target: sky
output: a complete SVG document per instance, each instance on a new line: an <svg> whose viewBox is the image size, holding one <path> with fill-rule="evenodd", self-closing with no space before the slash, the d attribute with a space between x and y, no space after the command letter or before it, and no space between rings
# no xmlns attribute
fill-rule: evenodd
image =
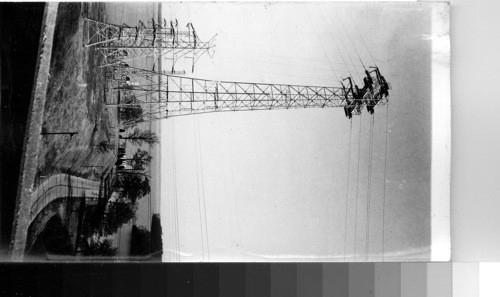
<svg viewBox="0 0 500 297"><path fill-rule="evenodd" d="M200 39L207 40L217 33L215 55L200 58L191 77L218 80L332 86L339 86L338 80L350 75L361 85L363 66L377 65L391 85L389 105L376 108L374 119L366 113L349 121L341 109L318 109L217 113L168 119L161 122L161 212L165 261L378 261L385 250L385 260L428 259L431 235L430 201L431 155L431 39L431 5L423 3L393 3L384 5L372 3L163 3L163 17L168 20L177 18L181 26L192 21ZM369 150L370 124L373 119L373 144ZM372 158L370 190L368 180L370 150Z"/></svg>

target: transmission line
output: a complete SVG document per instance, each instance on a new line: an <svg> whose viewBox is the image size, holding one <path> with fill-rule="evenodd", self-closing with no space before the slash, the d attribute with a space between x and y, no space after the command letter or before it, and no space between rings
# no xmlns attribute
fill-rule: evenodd
<svg viewBox="0 0 500 297"><path fill-rule="evenodd" d="M362 113L359 118L360 118L359 130L358 139L358 152L357 173L357 178L356 195L355 220L354 249L354 260L356 257L357 237L357 224L358 204L359 183L359 177L360 159L361 139L361 135L362 117Z"/></svg>
<svg viewBox="0 0 500 297"><path fill-rule="evenodd" d="M177 185L176 156L176 135L175 118L172 122L173 133L173 153L174 159L173 157L174 181L174 205L175 223L176 239L177 243L176 244L178 261L180 262L180 239L179 228L178 207L178 198Z"/></svg>
<svg viewBox="0 0 500 297"><path fill-rule="evenodd" d="M198 156L197 131L197 127L195 124L195 120L193 116L193 125L194 131L195 147L196 168L197 182L197 186L199 213L199 219L200 233L202 249L202 256L204 262L205 260L205 251L203 234L202 211L201 205L200 190L199 170L198 161Z"/></svg>
<svg viewBox="0 0 500 297"><path fill-rule="evenodd" d="M373 166L372 165L373 160L372 156L373 152L373 144L374 122L374 115L372 115L372 120L370 124L370 128L369 149L368 174L367 187L367 208L366 231L366 256L368 261L369 243L369 235L370 237L369 230L370 206L371 194L371 190L372 170Z"/></svg>
<svg viewBox="0 0 500 297"><path fill-rule="evenodd" d="M387 102L386 113L386 118L385 137L384 168L384 173L383 194L383 200L382 221L382 259L384 262L385 258L385 214L386 192L386 185L387 181L386 177L387 169L387 158L388 136L388 126L389 106L389 102Z"/></svg>
<svg viewBox="0 0 500 297"><path fill-rule="evenodd" d="M334 69L333 68L332 64L328 55L323 45L323 44L319 38L317 34L316 30L314 30L315 34L315 36L318 40L318 41L322 48L325 56L326 56L329 65L336 78L337 81L339 81L339 79ZM309 20L309 22L312 27L312 24Z"/></svg>
<svg viewBox="0 0 500 297"><path fill-rule="evenodd" d="M344 40L341 33L340 35L339 33L339 37L340 41L346 50L347 54L348 57L351 63L351 64L355 64L354 63L352 59L345 41ZM362 78L360 74L359 73L355 67L355 71L358 76L361 80L362 82ZM352 73L351 76L352 78Z"/></svg>
<svg viewBox="0 0 500 297"><path fill-rule="evenodd" d="M345 219L344 230L345 228L344 237L344 261L346 260L347 240L347 222L349 195L349 189L350 169L351 148L352 138L352 117L350 120L350 127L349 146L348 167L347 181L346 196L346 201L345 205L346 205L345 215Z"/></svg>
<svg viewBox="0 0 500 297"><path fill-rule="evenodd" d="M209 238L208 233L207 214L206 207L206 201L204 185L203 161L202 154L201 139L200 134L201 130L199 124L199 118L196 118L198 133L198 143L200 160L201 172L202 193L203 203L204 212L205 230L206 241L207 249L207 253L208 259L210 262L210 260Z"/></svg>
<svg viewBox="0 0 500 297"><path fill-rule="evenodd" d="M346 61L343 56L342 51L341 51L336 39L330 30L328 28L328 33L331 35L334 42L340 55L345 66L351 78L352 77L353 77L351 72L350 71L349 67L347 65ZM325 21L324 15L323 18ZM351 59L351 62L353 65L352 61Z"/></svg>
<svg viewBox="0 0 500 297"><path fill-rule="evenodd" d="M374 66L377 67L376 62L370 50L370 49L367 44L361 33L355 24L354 25L354 26L357 32L366 48L371 58L373 63L374 63Z"/></svg>
<svg viewBox="0 0 500 297"><path fill-rule="evenodd" d="M349 39L350 40L353 47L359 60L363 66L363 67L366 71L366 68L362 61L362 60L350 35L349 32L345 26L342 19L343 18L339 18L340 21L342 26L343 26L344 30L346 33Z"/></svg>

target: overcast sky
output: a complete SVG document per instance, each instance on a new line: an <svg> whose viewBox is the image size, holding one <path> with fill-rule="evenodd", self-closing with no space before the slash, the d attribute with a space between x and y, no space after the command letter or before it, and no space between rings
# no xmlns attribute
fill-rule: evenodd
<svg viewBox="0 0 500 297"><path fill-rule="evenodd" d="M430 240L431 96L431 5L420 3L351 4L317 3L238 4L232 3L163 3L163 15L167 20L177 18L181 26L192 21L201 40L207 40L217 33L215 54L212 59L203 56L197 63L193 77L218 80L312 85L339 86L338 79L351 74L361 86L362 67L377 64L392 87L388 115L386 106L378 107L375 112L372 154L372 175L369 213L367 217L369 140L369 130L371 118L368 114L348 120L341 109L318 109L217 113L171 119L162 122L162 175L161 212L163 223L164 261L254 261L345 260L364 260L367 240L373 260L378 260L382 249L382 227L385 227L385 250L390 259L426 257ZM388 117L387 169L385 195L385 221L383 225L385 131ZM180 250L180 258L168 250ZM369 216L368 241L366 234Z"/></svg>

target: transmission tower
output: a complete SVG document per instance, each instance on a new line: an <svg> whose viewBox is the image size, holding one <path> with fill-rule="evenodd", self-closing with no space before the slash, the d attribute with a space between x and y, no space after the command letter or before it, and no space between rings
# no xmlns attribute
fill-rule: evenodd
<svg viewBox="0 0 500 297"><path fill-rule="evenodd" d="M381 84L375 79L373 85L373 91L365 93L362 98L356 98L344 88L336 87L310 86L219 81L193 78L128 67L132 82L120 82L115 88L121 99L115 103L107 103L123 108L140 108L142 115L138 121L148 121L186 115L215 112L265 110L301 108L328 108L343 107L345 111L352 110L352 114L356 115L361 113L364 106L372 113L375 106L383 105L388 101L388 97L380 96ZM142 84L134 84L133 79L142 80Z"/></svg>
<svg viewBox="0 0 500 297"><path fill-rule="evenodd" d="M192 60L192 71L197 60L215 46L214 43L215 36L207 42L200 41L192 23L188 23L185 30L179 29L177 20L168 23L165 19L162 24L157 23L153 20L146 25L141 20L137 26L132 27L125 24L121 25L112 24L85 17L84 20L84 47L96 47L103 56L104 60L103 66L115 65L121 63L125 63L148 56L152 56L156 57L160 55L166 59L171 60L173 72L177 61L182 58L188 58Z"/></svg>

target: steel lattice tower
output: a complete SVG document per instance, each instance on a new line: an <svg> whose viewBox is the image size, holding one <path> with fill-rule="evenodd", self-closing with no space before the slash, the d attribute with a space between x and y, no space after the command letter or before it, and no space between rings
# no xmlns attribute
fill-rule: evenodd
<svg viewBox="0 0 500 297"><path fill-rule="evenodd" d="M355 99L341 87L309 86L221 81L216 81L179 76L141 69L127 67L129 78L141 79L145 84L132 84L120 81L115 88L121 95L121 101L107 104L127 108L143 108L142 121L148 121L186 115L215 112L264 110L302 108L336 108L356 105L353 114L360 114L363 107L373 107L383 105L388 101L388 97L376 99L376 95L380 88L380 84L374 80L373 92L367 92L362 99Z"/></svg>
<svg viewBox="0 0 500 297"><path fill-rule="evenodd" d="M140 20L138 26L118 25L108 23L84 17L84 47L96 47L100 53L104 56L104 66L115 65L119 63L125 63L130 61L148 56L152 56L156 57L160 55L165 58L172 60L172 71L177 60L184 57L192 59L192 69L196 62L203 54L208 53L210 49L214 47L214 40L215 36L207 42L201 41L196 33L192 23L188 23L185 30L179 30L177 21L169 23L169 26L165 20L162 25L153 21L147 26Z"/></svg>

